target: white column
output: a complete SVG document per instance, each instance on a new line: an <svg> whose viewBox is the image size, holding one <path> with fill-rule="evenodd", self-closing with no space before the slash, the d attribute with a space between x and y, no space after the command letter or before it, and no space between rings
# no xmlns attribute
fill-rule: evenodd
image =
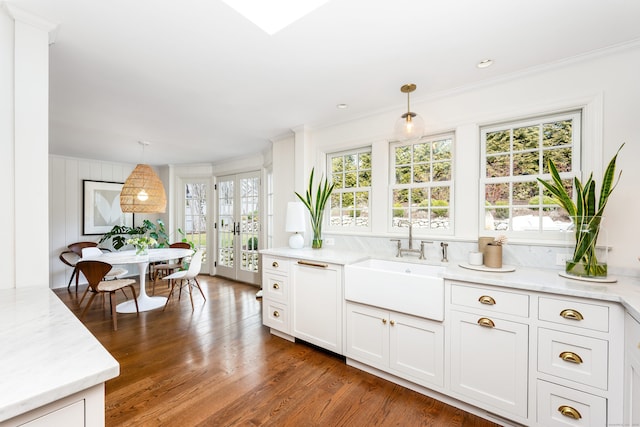
<svg viewBox="0 0 640 427"><path fill-rule="evenodd" d="M8 110L2 109L1 120L12 129L7 132L8 142L2 149L8 156L4 158L3 166L7 168L9 186L5 188L8 202L6 228L12 229L14 234L5 242L0 262L0 268L5 274L5 280L0 283L0 287L49 286L48 152L48 88L49 34L56 26L47 21L25 12L11 4L4 3L4 12L2 18L2 33L10 33L13 26L11 45L8 54L3 48L2 61L2 85L10 90L11 105L7 104Z"/></svg>

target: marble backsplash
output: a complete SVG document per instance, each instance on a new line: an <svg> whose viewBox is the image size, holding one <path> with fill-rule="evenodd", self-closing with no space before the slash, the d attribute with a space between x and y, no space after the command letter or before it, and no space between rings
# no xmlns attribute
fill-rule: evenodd
<svg viewBox="0 0 640 427"><path fill-rule="evenodd" d="M530 245L519 243L509 243L503 246L503 264L517 266L561 271L563 267L556 264L557 255L567 253L567 248L563 246ZM335 241L333 246L324 247L346 250L365 254L374 257L392 258L396 256L397 250L396 243L385 237L369 237L324 233L323 238ZM425 249L426 263L431 264L441 263L442 255L441 241L448 243L447 256L449 263L468 263L469 253L479 250L477 241L451 241L434 239L432 243L426 244ZM627 269L617 268L609 263L609 274L634 277L640 277L639 269ZM404 259L418 260L418 254L403 254ZM408 247L408 239L404 237L401 241L403 249ZM413 241L413 248L420 248L420 238Z"/></svg>

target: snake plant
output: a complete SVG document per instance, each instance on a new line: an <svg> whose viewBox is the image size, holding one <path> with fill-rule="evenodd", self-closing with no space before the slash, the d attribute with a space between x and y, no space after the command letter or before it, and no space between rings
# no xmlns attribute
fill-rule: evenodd
<svg viewBox="0 0 640 427"><path fill-rule="evenodd" d="M538 180L552 195L555 201L564 208L574 222L575 242L573 257L566 264L566 273L582 276L602 277L607 275L607 265L598 263L596 252L596 245L600 229L601 220L609 197L619 181L622 171L615 180L616 161L619 153L624 145L624 142L610 161L604 173L599 197L596 196L596 184L591 173L583 185L577 177L573 177L576 196L576 202L572 199L564 187L558 171L553 162L549 159L548 166L553 182L547 182L539 178Z"/></svg>
<svg viewBox="0 0 640 427"><path fill-rule="evenodd" d="M328 179L321 178L316 191L313 190L314 170L313 168L310 175L308 188L304 197L297 192L295 192L296 195L307 208L310 214L313 234L312 247L315 248L322 248L322 239L321 235L324 210L326 204L336 184L334 183L329 184ZM315 193L315 202L313 197Z"/></svg>

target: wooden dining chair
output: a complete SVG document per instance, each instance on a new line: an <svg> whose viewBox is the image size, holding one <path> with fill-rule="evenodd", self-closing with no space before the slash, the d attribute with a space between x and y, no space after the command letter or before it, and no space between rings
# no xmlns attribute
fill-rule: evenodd
<svg viewBox="0 0 640 427"><path fill-rule="evenodd" d="M95 259L99 260L99 257L102 256L104 249L96 247L88 247L82 249L82 260L88 260ZM102 280L113 280L118 279L127 274L129 270L119 267L112 267ZM78 304L81 305L88 292L93 291L91 287L87 286ZM123 288L121 288L122 293L124 294L125 298L129 298Z"/></svg>
<svg viewBox="0 0 640 427"><path fill-rule="evenodd" d="M193 287L195 287L199 290L205 301L207 300L199 284L196 279L196 276L200 273L202 261L203 252L199 249L191 258L188 270L181 270L164 277L163 280L167 280L171 285L171 289L163 310L165 310L173 294L177 283L179 283L179 295L178 300L180 300L182 288L188 285L192 309L194 311L194 306L192 292Z"/></svg>
<svg viewBox="0 0 640 427"><path fill-rule="evenodd" d="M161 279L166 276L181 269L182 269L182 264L183 258L180 258L174 261L176 262L159 263L154 266L154 272L152 280L153 281L152 290L152 295L155 295L155 287L158 279ZM191 245L186 242L175 242L168 247L171 248L190 249Z"/></svg>
<svg viewBox="0 0 640 427"><path fill-rule="evenodd" d="M74 277L76 278L76 282L75 287L77 292L78 288L78 284L79 278L77 272L76 264L82 256L82 249L90 247L97 247L99 243L93 242L84 241L70 244L67 246L67 250L63 251L59 256L60 261L66 265L73 268L72 274L69 280L67 288L68 290Z"/></svg>
<svg viewBox="0 0 640 427"><path fill-rule="evenodd" d="M102 280L105 276L112 268L111 264L96 260L79 261L76 265L78 272L83 274L87 280L89 285L93 291L87 304L81 314L80 319L83 319L91 305L95 297L99 294L103 295L109 293L113 327L114 331L117 330L117 323L116 300L115 295L116 291L128 286L132 293L138 315L139 311L134 286L135 280L129 279Z"/></svg>

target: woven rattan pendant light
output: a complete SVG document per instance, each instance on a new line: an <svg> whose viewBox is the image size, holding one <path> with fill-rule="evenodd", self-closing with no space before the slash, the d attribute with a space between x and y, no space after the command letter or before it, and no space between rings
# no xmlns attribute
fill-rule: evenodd
<svg viewBox="0 0 640 427"><path fill-rule="evenodd" d="M166 210L166 194L162 182L158 176L150 166L145 164L138 164L124 183L120 196L120 206L123 213L164 213ZM140 142L143 147L150 143L145 142Z"/></svg>

